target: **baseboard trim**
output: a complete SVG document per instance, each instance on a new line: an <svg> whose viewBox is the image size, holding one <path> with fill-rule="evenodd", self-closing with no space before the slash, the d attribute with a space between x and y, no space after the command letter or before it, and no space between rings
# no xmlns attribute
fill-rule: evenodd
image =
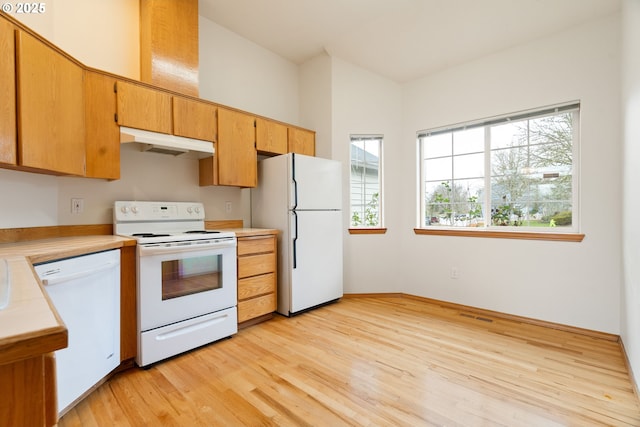
<svg viewBox="0 0 640 427"><path fill-rule="evenodd" d="M443 307L468 313L472 313L484 317L491 317L530 325L534 325L543 327L572 333L613 342L621 342L620 338L618 335L587 329L531 318L504 313L440 300L425 297L402 293L354 293L352 294L345 294L342 298L356 298L360 297L377 298L404 298L422 301Z"/></svg>
<svg viewBox="0 0 640 427"><path fill-rule="evenodd" d="M628 357L624 343L621 338L619 342L623 354L626 367L629 374L630 380L632 384L634 393L636 397L640 399L640 391L636 382L633 370Z"/></svg>

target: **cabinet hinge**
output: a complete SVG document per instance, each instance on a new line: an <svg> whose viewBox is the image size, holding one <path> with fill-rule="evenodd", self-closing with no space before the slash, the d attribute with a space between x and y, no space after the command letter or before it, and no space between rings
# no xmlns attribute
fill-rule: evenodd
<svg viewBox="0 0 640 427"><path fill-rule="evenodd" d="M114 93L117 93L117 82L114 82Z"/></svg>
<svg viewBox="0 0 640 427"><path fill-rule="evenodd" d="M254 119L254 128L258 127L257 126L257 120Z"/></svg>
<svg viewBox="0 0 640 427"><path fill-rule="evenodd" d="M117 124L118 121L118 115L116 112L114 115L114 119Z"/></svg>

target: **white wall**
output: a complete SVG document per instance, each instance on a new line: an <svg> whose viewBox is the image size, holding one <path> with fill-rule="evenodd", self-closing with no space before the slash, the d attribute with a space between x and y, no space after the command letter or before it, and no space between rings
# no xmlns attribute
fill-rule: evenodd
<svg viewBox="0 0 640 427"><path fill-rule="evenodd" d="M333 115L332 106L332 58L326 54L321 54L299 66L300 84L300 126L315 130L316 134L315 154L319 157L326 158L332 158L332 119Z"/></svg>
<svg viewBox="0 0 640 427"><path fill-rule="evenodd" d="M246 39L201 16L199 20L199 28L200 50L199 54L200 72L200 97L256 114L297 125L299 121L298 66Z"/></svg>
<svg viewBox="0 0 640 427"><path fill-rule="evenodd" d="M207 219L241 219L248 220L249 216L245 211L241 190L233 187L199 187L198 182L198 160L194 157L172 156L155 153L141 152L135 145L123 144L121 155L121 180L110 181L81 178L61 177L57 179L59 185L58 196L58 224L103 224L112 222L112 208L114 200L200 201L204 203ZM85 213L78 215L70 214L70 199L79 197L85 199L84 205ZM232 202L232 211L228 213L224 210L226 201Z"/></svg>
<svg viewBox="0 0 640 427"><path fill-rule="evenodd" d="M385 133L385 224L389 230L384 236L347 236L346 292L401 292L616 334L620 332L621 236L620 51L619 19L618 15L464 64L404 85L402 102L397 100L397 88L381 79L375 80L366 72L334 60L334 156L346 160L348 132ZM413 235L417 206L416 131L579 99L582 105L581 152L579 163L581 170L581 231L587 235L582 243L548 242L496 239L426 236ZM401 135L394 133L393 122L403 125ZM450 279L451 267L457 267L459 279Z"/></svg>
<svg viewBox="0 0 640 427"><path fill-rule="evenodd" d="M640 262L640 223L637 219L640 208L640 194L637 187L640 182L640 104L640 3L636 0L625 0L623 4L623 84L622 99L624 123L624 188L623 221L624 285L622 291L623 302L622 306L621 335L636 383L640 383Z"/></svg>
<svg viewBox="0 0 640 427"><path fill-rule="evenodd" d="M15 228L35 226L52 226L58 224L58 187L56 179L46 175L0 169L0 218L0 228Z"/></svg>
<svg viewBox="0 0 640 427"><path fill-rule="evenodd" d="M400 237L406 231L406 227L401 225L400 216L403 209L397 209L402 203L398 189L405 185L398 172L405 168L400 157L402 141L402 93L399 85L384 78L337 58L332 59L332 158L343 162L343 204L344 208L343 221L346 227L350 222L349 202L350 152L350 134L380 134L384 136L383 142L384 182L383 192L384 204L383 220L389 229L386 235L348 235L345 229L344 257L345 293L394 292L403 292L404 284L398 278L405 266Z"/></svg>
<svg viewBox="0 0 640 427"><path fill-rule="evenodd" d="M92 0L88 1L68 0L46 0L44 14L13 14L12 16L43 36L87 66L138 80L140 73L139 50L139 2L128 0Z"/></svg>

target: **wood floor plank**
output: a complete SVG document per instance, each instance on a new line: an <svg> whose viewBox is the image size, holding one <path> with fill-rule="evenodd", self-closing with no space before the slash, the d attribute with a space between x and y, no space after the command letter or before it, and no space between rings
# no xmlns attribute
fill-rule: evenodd
<svg viewBox="0 0 640 427"><path fill-rule="evenodd" d="M235 336L158 363L147 369L135 368L118 374L73 408L58 422L60 427L113 425L117 426L429 426L640 426L640 404L633 390L620 344L613 341L501 318L485 317L439 304L410 298L361 296L347 299L291 318L279 317L241 330Z"/></svg>

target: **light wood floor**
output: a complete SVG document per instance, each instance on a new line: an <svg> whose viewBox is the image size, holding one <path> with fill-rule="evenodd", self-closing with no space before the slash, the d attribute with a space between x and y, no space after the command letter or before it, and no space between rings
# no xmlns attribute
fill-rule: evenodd
<svg viewBox="0 0 640 427"><path fill-rule="evenodd" d="M409 298L349 298L293 318L279 317L243 330L230 338L160 363L147 370L135 368L118 374L60 419L60 427L79 426L340 426L345 425L400 426L640 426L640 405L631 385L619 343L505 320L471 317L452 309Z"/></svg>

